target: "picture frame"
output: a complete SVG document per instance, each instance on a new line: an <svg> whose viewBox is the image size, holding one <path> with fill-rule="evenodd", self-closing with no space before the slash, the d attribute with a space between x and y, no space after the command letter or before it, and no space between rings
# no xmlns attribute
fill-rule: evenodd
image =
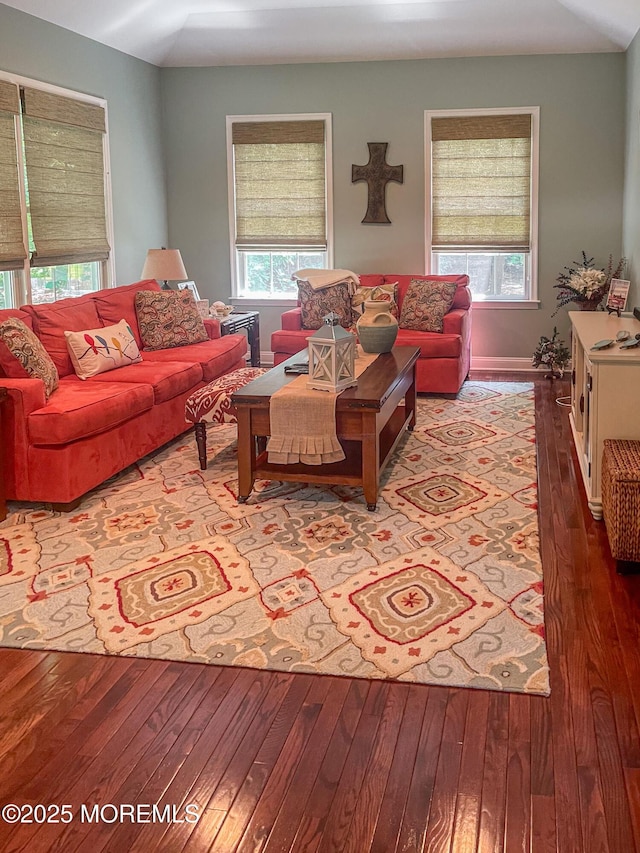
<svg viewBox="0 0 640 853"><path fill-rule="evenodd" d="M196 305L200 314L204 318L209 317L209 313L210 309L209 304L209 299L200 299L196 301Z"/></svg>
<svg viewBox="0 0 640 853"><path fill-rule="evenodd" d="M611 312L617 312L618 316L625 311L627 302L628 294L630 287L630 281L617 279L612 279L609 290L606 305L607 310Z"/></svg>
<svg viewBox="0 0 640 853"><path fill-rule="evenodd" d="M179 290L183 290L188 289L193 293L194 298L196 302L200 300L199 293L195 281L186 281L182 282L179 282L177 286Z"/></svg>

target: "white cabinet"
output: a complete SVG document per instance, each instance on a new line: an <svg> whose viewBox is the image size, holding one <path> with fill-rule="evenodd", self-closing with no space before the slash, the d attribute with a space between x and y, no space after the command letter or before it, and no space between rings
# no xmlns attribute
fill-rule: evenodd
<svg viewBox="0 0 640 853"><path fill-rule="evenodd" d="M628 330L633 338L640 330L640 322L632 317L619 317L601 312L568 312L572 325L572 377L570 422L590 510L596 519L602 519L601 472L603 444L605 438L632 439L640 440L640 347L623 350L615 343L607 349L593 350L593 346L598 340L615 339L617 331Z"/></svg>

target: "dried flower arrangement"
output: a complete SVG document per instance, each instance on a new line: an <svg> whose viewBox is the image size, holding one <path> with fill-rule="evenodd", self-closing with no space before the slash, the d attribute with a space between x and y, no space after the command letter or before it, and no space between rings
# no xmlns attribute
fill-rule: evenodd
<svg viewBox="0 0 640 853"><path fill-rule="evenodd" d="M571 302L575 302L584 310L595 310L606 296L610 288L611 280L619 278L623 271L626 264L626 258L621 258L614 270L613 263L613 255L609 254L608 266L604 269L595 267L593 257L589 258L582 250L582 263L575 261L571 267L564 266L564 271L557 276L557 284L553 286L558 290L557 298L559 303L552 317L564 306Z"/></svg>

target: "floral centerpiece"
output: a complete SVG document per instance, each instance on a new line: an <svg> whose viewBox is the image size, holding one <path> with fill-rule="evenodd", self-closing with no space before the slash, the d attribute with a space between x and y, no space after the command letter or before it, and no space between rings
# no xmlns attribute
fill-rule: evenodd
<svg viewBox="0 0 640 853"><path fill-rule="evenodd" d="M572 267L564 267L564 271L559 274L554 288L558 289L557 299L559 303L552 317L564 306L571 302L577 303L581 310L596 310L609 291L611 280L620 276L626 263L626 258L621 258L614 270L613 263L613 258L611 254L606 269L601 269L594 266L594 258L588 258L586 253L582 250L582 263L574 261Z"/></svg>
<svg viewBox="0 0 640 853"><path fill-rule="evenodd" d="M554 327L553 334L551 338L542 335L532 358L532 365L537 368L543 366L549 370L545 377L552 379L556 377L562 378L565 369L570 360L570 353L564 341L559 339L557 328Z"/></svg>

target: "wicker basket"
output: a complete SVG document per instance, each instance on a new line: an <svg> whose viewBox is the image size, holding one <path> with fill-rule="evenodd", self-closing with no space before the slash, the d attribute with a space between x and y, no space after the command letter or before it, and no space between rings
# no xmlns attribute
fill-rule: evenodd
<svg viewBox="0 0 640 853"><path fill-rule="evenodd" d="M612 555L616 560L640 562L640 441L605 439L604 444L602 466L602 493L603 513Z"/></svg>

